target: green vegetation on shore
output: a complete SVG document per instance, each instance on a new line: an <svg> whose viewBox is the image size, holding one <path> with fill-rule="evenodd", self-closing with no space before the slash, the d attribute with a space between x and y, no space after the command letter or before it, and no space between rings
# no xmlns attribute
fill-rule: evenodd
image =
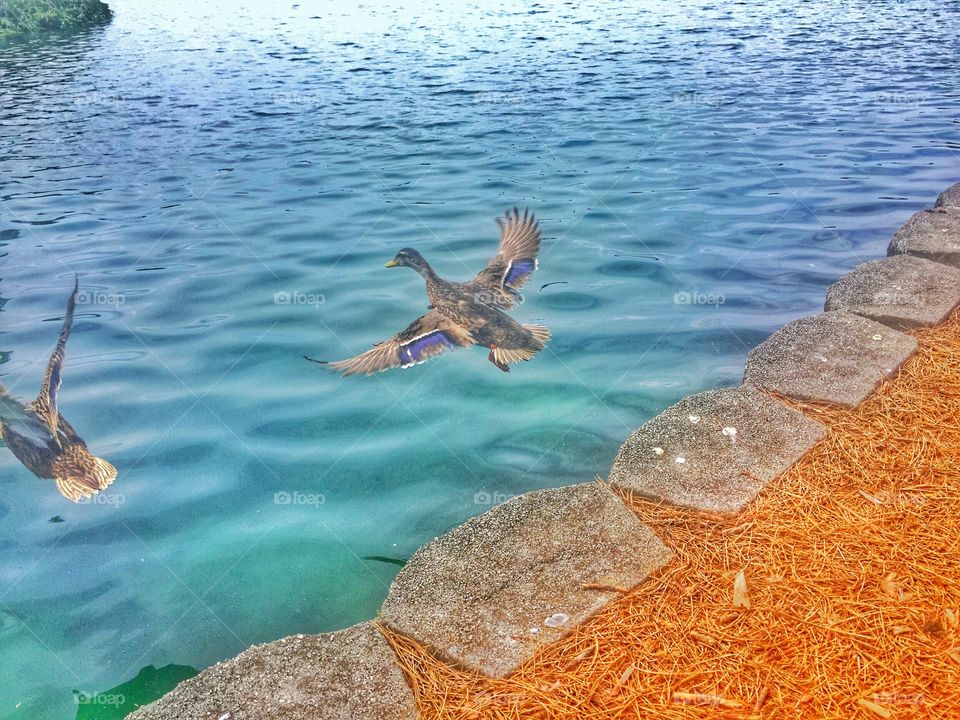
<svg viewBox="0 0 960 720"><path fill-rule="evenodd" d="M54 30L73 30L107 21L112 17L112 11L102 0L0 0L0 42L22 34Z"/></svg>

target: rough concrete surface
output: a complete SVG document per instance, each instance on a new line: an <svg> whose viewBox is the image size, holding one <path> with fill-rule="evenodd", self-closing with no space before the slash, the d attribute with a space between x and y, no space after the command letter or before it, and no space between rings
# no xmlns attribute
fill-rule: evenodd
<svg viewBox="0 0 960 720"><path fill-rule="evenodd" d="M888 255L903 254L914 255L960 268L960 207L943 205L938 207L917 212L896 232L888 247Z"/></svg>
<svg viewBox="0 0 960 720"><path fill-rule="evenodd" d="M128 716L132 720L313 720L416 720L417 714L411 690L396 662L394 653L378 629L369 622L339 632L316 635L299 635L252 647L236 657L218 664L183 682L163 697Z"/></svg>
<svg viewBox="0 0 960 720"><path fill-rule="evenodd" d="M789 323L748 354L744 382L799 400L830 403L850 407L858 405L886 378L892 376L917 348L915 339L880 323L843 310L837 310L803 318Z"/></svg>
<svg viewBox="0 0 960 720"><path fill-rule="evenodd" d="M673 556L649 528L645 527L616 495L599 482L531 492L512 499L471 520L420 548L398 575L380 612L382 622L432 648L444 661L500 678L511 673L543 643L559 639L618 594L614 592L583 589L584 582L632 588Z"/></svg>
<svg viewBox="0 0 960 720"><path fill-rule="evenodd" d="M945 206L960 207L960 182L958 182L943 191L938 197L934 205L934 208L944 207Z"/></svg>
<svg viewBox="0 0 960 720"><path fill-rule="evenodd" d="M613 485L626 491L679 506L706 511L730 513L738 512L770 481L785 471L824 435L825 427L753 387L741 387L707 391L685 398L642 426L630 436L617 455L610 476Z"/></svg>
<svg viewBox="0 0 960 720"><path fill-rule="evenodd" d="M960 269L910 255L895 255L862 264L832 285L827 292L825 310L847 310L898 329L936 325L946 320L950 313L960 302Z"/></svg>

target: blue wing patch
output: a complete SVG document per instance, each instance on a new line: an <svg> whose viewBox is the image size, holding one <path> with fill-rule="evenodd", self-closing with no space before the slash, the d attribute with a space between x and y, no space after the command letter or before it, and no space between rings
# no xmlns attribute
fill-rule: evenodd
<svg viewBox="0 0 960 720"><path fill-rule="evenodd" d="M440 350L451 348L455 345L443 331L437 330L412 339L399 347L399 359L402 367L407 367L426 360L432 353L430 351L436 348Z"/></svg>
<svg viewBox="0 0 960 720"><path fill-rule="evenodd" d="M525 279L536 269L537 263L535 259L529 258L512 261L509 266L504 278L503 284L507 286L512 286L516 281Z"/></svg>

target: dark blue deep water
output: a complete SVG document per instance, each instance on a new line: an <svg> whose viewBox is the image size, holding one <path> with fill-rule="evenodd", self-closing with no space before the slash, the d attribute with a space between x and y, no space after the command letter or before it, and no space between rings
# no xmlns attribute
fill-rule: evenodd
<svg viewBox="0 0 960 720"><path fill-rule="evenodd" d="M882 254L894 228L960 176L957 4L944 2L608 3L595 0L521 4L208 2L113 0L114 22L80 35L15 42L0 50L0 381L24 400L35 393L76 272L82 292L61 395L62 410L95 451L117 465L121 476L97 504L71 505L0 448L0 719L62 720L77 714L74 691L100 691L130 679L144 666L174 663L201 667L286 634L338 629L376 614L399 562L432 537L516 493L604 476L629 431L683 395L739 381L745 353L786 321L820 310L826 286L854 265ZM422 282L410 271L382 269L399 247L414 245L448 278L467 279L495 252L497 215L513 204L534 208L546 230L540 269L515 317L551 326L555 339L537 359L502 375L476 350L372 378L338 378L300 356L346 357L396 332L425 309Z"/></svg>

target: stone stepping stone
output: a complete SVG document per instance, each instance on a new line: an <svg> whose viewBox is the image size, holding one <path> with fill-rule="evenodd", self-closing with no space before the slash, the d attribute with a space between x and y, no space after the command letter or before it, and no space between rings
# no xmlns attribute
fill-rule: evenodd
<svg viewBox="0 0 960 720"><path fill-rule="evenodd" d="M619 594L615 591L584 589L586 582L630 589L670 560L673 553L641 522L613 492L598 482L528 493L514 498L469 521L418 549L395 579L379 616L387 626L424 644L446 662L496 678L511 674L544 643L557 641Z"/></svg>
<svg viewBox="0 0 960 720"><path fill-rule="evenodd" d="M619 451L610 474L610 481L614 486L638 495L682 507L711 512L736 513L752 500L765 485L788 469L826 433L825 427L755 388L742 386L707 391L685 398L646 423L633 433Z"/></svg>
<svg viewBox="0 0 960 720"><path fill-rule="evenodd" d="M945 207L943 206L960 207L960 182L958 182L943 191L938 197L934 205L934 208Z"/></svg>
<svg viewBox="0 0 960 720"><path fill-rule="evenodd" d="M417 720L417 712L412 693L389 645L378 629L370 623L363 623L338 632L315 635L298 635L250 648L236 657L218 664L183 682L163 697L128 716L130 720L354 720L360 718L375 720Z"/></svg>
<svg viewBox="0 0 960 720"><path fill-rule="evenodd" d="M828 403L849 407L856 407L886 378L891 377L916 349L916 339L880 323L843 310L837 310L802 318L786 325L748 354L744 382L799 400Z"/></svg>
<svg viewBox="0 0 960 720"><path fill-rule="evenodd" d="M895 234L888 247L887 255L904 254L914 255L960 268L960 207L945 204L915 213ZM946 195L952 188L944 193L947 197L943 202L954 202L954 194Z"/></svg>
<svg viewBox="0 0 960 720"><path fill-rule="evenodd" d="M847 310L898 329L935 325L945 321L960 302L960 268L955 268L912 255L895 255L862 264L831 286L826 295L825 310Z"/></svg>

